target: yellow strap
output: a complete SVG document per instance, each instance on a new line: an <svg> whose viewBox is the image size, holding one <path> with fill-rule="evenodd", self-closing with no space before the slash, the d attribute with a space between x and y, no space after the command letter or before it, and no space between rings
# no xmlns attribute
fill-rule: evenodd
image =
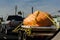
<svg viewBox="0 0 60 40"><path fill-rule="evenodd" d="M12 31L12 32L16 32L17 29L18 32L18 29L22 23L20 24L13 30Z"/></svg>
<svg viewBox="0 0 60 40"><path fill-rule="evenodd" d="M55 21L50 18L50 17L45 14L46 17L58 28L60 27L57 25L56 25Z"/></svg>

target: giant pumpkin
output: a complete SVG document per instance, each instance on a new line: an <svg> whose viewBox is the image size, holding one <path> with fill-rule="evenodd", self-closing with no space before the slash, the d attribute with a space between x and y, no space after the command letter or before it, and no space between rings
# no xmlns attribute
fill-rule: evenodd
<svg viewBox="0 0 60 40"><path fill-rule="evenodd" d="M25 18L23 22L24 25L29 25L29 26L42 26L43 27L43 26L51 26L53 24L49 19L48 17L50 17L53 20L51 15L47 13L42 11L36 11L33 14L30 14L28 17ZM46 16L46 15L48 15ZM47 17L47 16L49 16Z"/></svg>

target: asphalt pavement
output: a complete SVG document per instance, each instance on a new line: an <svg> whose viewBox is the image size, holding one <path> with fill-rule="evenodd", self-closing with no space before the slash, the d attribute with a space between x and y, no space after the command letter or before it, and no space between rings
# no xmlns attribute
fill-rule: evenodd
<svg viewBox="0 0 60 40"><path fill-rule="evenodd" d="M60 40L60 32L58 32L58 34L51 40Z"/></svg>

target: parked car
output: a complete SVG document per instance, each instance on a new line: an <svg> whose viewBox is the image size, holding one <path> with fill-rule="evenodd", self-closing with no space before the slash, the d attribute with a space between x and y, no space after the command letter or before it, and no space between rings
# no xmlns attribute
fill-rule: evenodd
<svg viewBox="0 0 60 40"><path fill-rule="evenodd" d="M20 16L16 15L9 15L6 21L1 23L3 24L2 25L3 29L12 30L18 26L20 24L21 24L24 18Z"/></svg>
<svg viewBox="0 0 60 40"><path fill-rule="evenodd" d="M7 19L7 21L10 21L9 24L11 27L15 27L19 24L22 23L22 22L24 18L20 17L22 16L14 15L9 15Z"/></svg>

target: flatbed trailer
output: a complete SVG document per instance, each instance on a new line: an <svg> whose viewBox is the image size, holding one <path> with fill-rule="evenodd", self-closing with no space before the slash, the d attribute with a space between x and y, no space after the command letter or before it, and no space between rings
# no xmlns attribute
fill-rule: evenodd
<svg viewBox="0 0 60 40"><path fill-rule="evenodd" d="M39 38L39 39L37 39L37 40L51 40L59 32L59 28L58 29L55 27L53 26L52 27L36 27L36 26L31 27L31 26L24 26L22 25L21 28L19 29L19 38L18 39L21 40L21 38L23 38L22 40L28 40L28 39L31 40L31 38ZM31 37L31 38L28 38L28 37ZM34 40L34 39L32 39L32 40ZM21 34L23 34L21 35ZM23 36L23 37L22 36ZM36 40L36 39L35 39Z"/></svg>

